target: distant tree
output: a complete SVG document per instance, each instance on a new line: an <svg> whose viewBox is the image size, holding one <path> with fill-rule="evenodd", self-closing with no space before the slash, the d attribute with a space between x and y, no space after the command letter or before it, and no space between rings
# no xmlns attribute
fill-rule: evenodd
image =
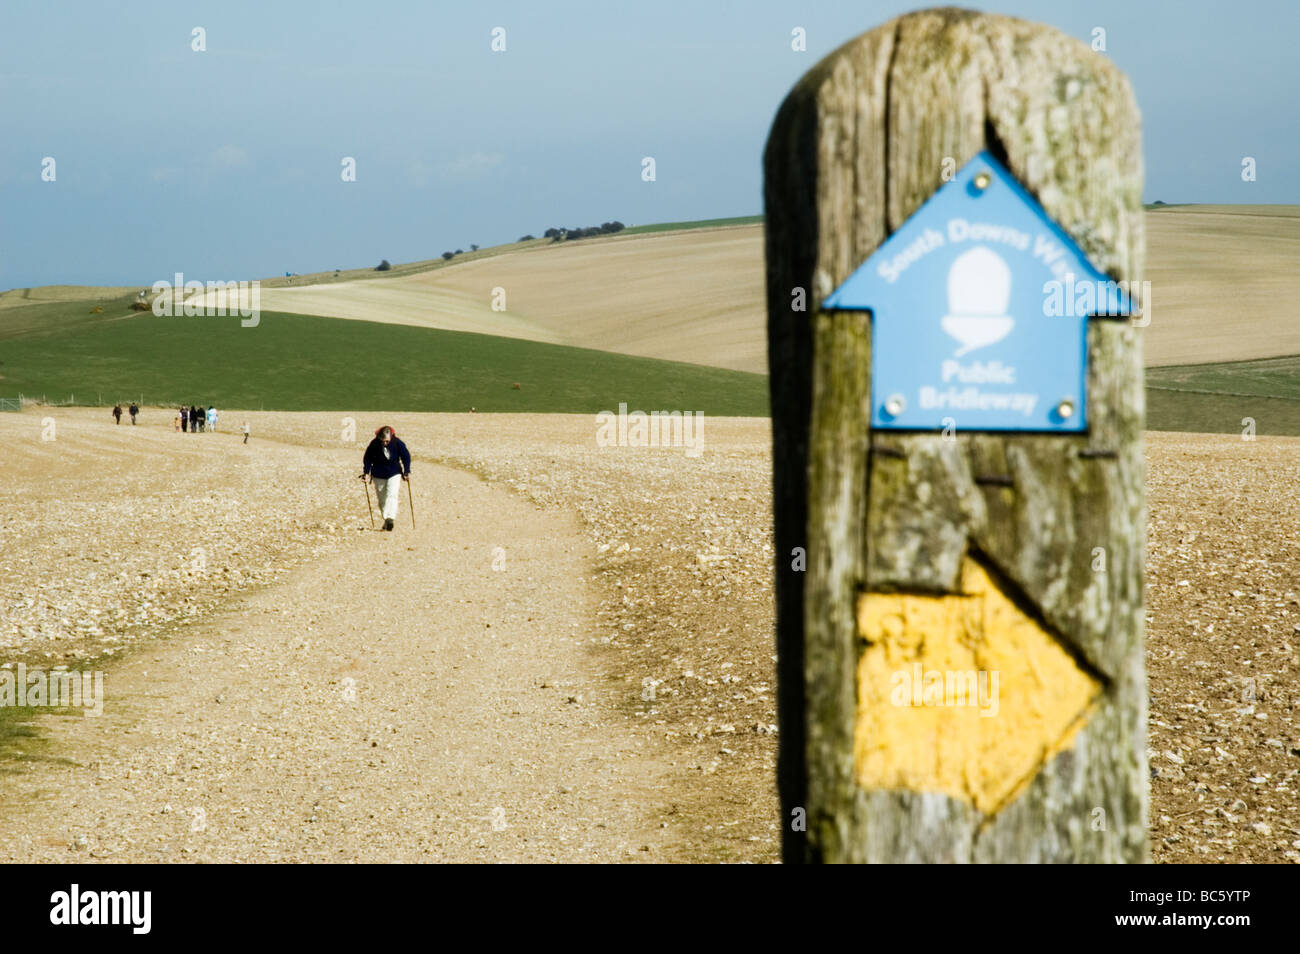
<svg viewBox="0 0 1300 954"><path fill-rule="evenodd" d="M476 244L471 244L471 251L477 251L480 247Z"/></svg>
<svg viewBox="0 0 1300 954"><path fill-rule="evenodd" d="M455 253L449 251L445 251L441 256L443 260L449 261L453 258Z"/></svg>
<svg viewBox="0 0 1300 954"><path fill-rule="evenodd" d="M549 238L554 242L582 239L607 234L612 234L623 230L626 226L622 222L615 221L605 222L598 226L570 228L549 228L543 233L543 237ZM530 240L534 237L530 235L520 239L520 241Z"/></svg>
<svg viewBox="0 0 1300 954"><path fill-rule="evenodd" d="M455 253L457 255L464 254L462 249L457 249Z"/></svg>
<svg viewBox="0 0 1300 954"><path fill-rule="evenodd" d="M518 240L520 242L533 241L535 237L531 234L527 234L523 236Z"/></svg>
<svg viewBox="0 0 1300 954"><path fill-rule="evenodd" d="M1152 204L1154 206L1158 206L1167 204L1164 201L1160 200L1155 200Z"/></svg>
<svg viewBox="0 0 1300 954"><path fill-rule="evenodd" d="M380 271L386 271L391 269L390 263L385 259L373 270Z"/></svg>

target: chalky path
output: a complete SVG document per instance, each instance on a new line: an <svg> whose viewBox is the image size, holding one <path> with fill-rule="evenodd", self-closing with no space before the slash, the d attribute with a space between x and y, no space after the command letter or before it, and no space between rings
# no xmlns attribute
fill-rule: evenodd
<svg viewBox="0 0 1300 954"><path fill-rule="evenodd" d="M583 656L593 609L586 582L586 547L575 519L537 506L461 471L417 463L413 479L419 528L413 532L405 498L395 533L342 526L343 543L271 585L237 594L216 612L167 639L148 639L108 664L103 717L41 715L34 722L42 742L26 760L7 762L0 774L0 857L7 861L508 861L665 859L673 834L655 816L664 764L651 741L604 717L600 682ZM261 443L262 468L303 477L313 467L352 478L360 452ZM68 452L92 457L99 443L134 440L139 453L180 448L188 455L202 441L238 442L224 435L181 436L160 427L68 436ZM496 570L484 542L507 542ZM357 480L348 488L362 504Z"/></svg>

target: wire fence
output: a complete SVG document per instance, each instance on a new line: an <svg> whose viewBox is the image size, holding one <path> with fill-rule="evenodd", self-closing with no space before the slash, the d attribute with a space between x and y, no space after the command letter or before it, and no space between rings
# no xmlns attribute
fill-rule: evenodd
<svg viewBox="0 0 1300 954"><path fill-rule="evenodd" d="M0 411L21 411L24 407L32 405L54 407L67 407L77 405L77 400L75 394L70 394L63 400L57 399L51 400L44 394L39 396L27 395L20 393L17 398L0 398ZM83 404L88 403L83 400Z"/></svg>
<svg viewBox="0 0 1300 954"><path fill-rule="evenodd" d="M70 407L74 406L103 407L111 406L112 401L105 403L100 392L93 401L85 394L79 402L75 394L70 394L62 399L51 399L46 395L30 395L19 393L18 397L0 397L0 411L20 411L27 406L48 407ZM160 402L154 401L151 406L170 407L173 402L164 401ZM141 407L147 406L142 394L135 401ZM125 406L129 399L120 402Z"/></svg>
<svg viewBox="0 0 1300 954"><path fill-rule="evenodd" d="M50 399L45 395L28 395L20 393L17 397L0 397L0 412L20 412L27 407L110 407L113 401L105 402L101 393L96 395L96 400L92 401L85 394L79 402L75 394L70 394L64 399ZM155 396L147 400L142 393L133 400L140 408L158 408L173 411L181 407L189 407L192 402L172 399L160 399ZM128 398L120 401L124 409L131 399ZM258 401L257 410L265 410L264 406Z"/></svg>

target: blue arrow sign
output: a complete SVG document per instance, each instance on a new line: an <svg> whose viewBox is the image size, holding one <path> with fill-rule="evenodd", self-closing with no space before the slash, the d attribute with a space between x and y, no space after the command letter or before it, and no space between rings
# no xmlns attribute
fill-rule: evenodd
<svg viewBox="0 0 1300 954"><path fill-rule="evenodd" d="M1130 315L1133 306L1123 285L1105 277L1022 185L985 150L968 162L870 256L822 305L824 310L868 310L872 312L872 428L920 430L944 429L1079 432L1086 429L1087 319L1096 315Z"/></svg>

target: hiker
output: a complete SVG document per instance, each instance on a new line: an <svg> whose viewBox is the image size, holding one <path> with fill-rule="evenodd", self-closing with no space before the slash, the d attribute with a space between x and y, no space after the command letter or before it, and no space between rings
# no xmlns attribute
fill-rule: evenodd
<svg viewBox="0 0 1300 954"><path fill-rule="evenodd" d="M181 428L181 416L179 410L174 417L173 424L175 432L180 432Z"/></svg>
<svg viewBox="0 0 1300 954"><path fill-rule="evenodd" d="M182 406L179 410L180 426L181 432L187 432L188 428L189 416L188 408Z"/></svg>
<svg viewBox="0 0 1300 954"><path fill-rule="evenodd" d="M409 479L411 460L407 447L389 426L381 426L375 433L375 437L366 448L363 458L363 473L360 478L374 483L381 511L384 518L384 530L393 531L399 505L401 482Z"/></svg>
<svg viewBox="0 0 1300 954"><path fill-rule="evenodd" d="M114 418L116 424L120 425L120 421L122 414L122 409L119 403L112 408L112 415Z"/></svg>
<svg viewBox="0 0 1300 954"><path fill-rule="evenodd" d="M128 411L131 418L131 422L133 426L136 424L136 420L139 412L139 406L134 402L132 402L129 407Z"/></svg>
<svg viewBox="0 0 1300 954"><path fill-rule="evenodd" d="M204 427L205 417L200 412L197 406L191 406L191 432L198 433L202 431Z"/></svg>
<svg viewBox="0 0 1300 954"><path fill-rule="evenodd" d="M215 433L218 417L218 413L214 406L209 406L207 410L207 423L209 431Z"/></svg>
<svg viewBox="0 0 1300 954"><path fill-rule="evenodd" d="M242 426L243 438L243 444L248 444L250 432L249 421L244 421Z"/></svg>

